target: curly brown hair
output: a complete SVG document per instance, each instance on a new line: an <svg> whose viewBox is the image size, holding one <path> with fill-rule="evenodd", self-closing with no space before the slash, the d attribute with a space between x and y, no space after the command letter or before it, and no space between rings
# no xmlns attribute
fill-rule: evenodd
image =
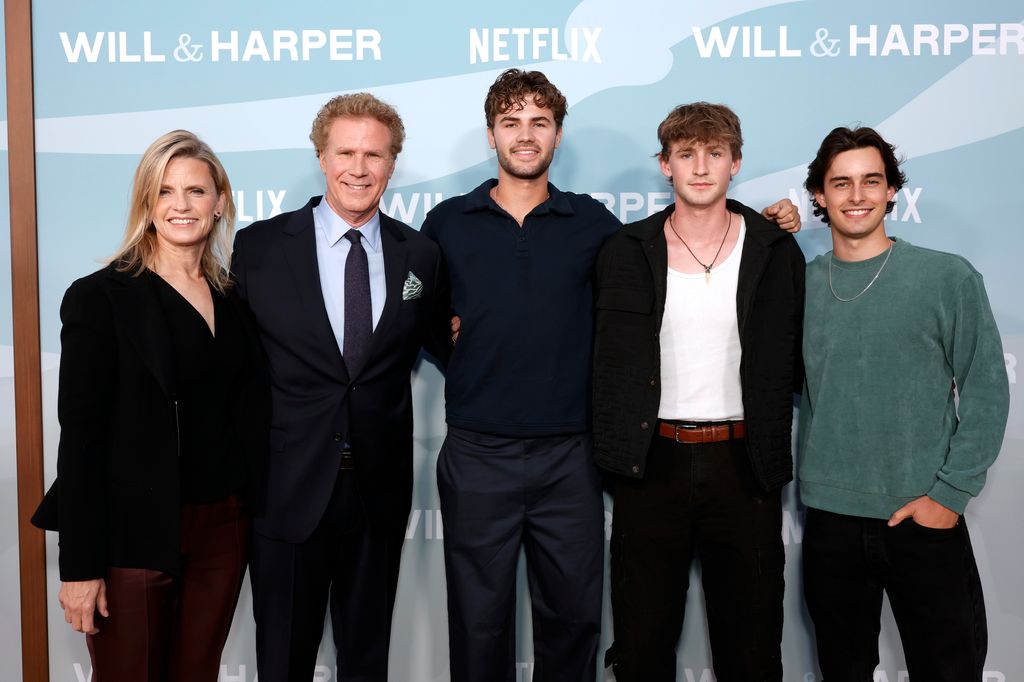
<svg viewBox="0 0 1024 682"><path fill-rule="evenodd" d="M390 153L394 159L402 150L405 134L403 122L396 109L369 93L362 92L336 96L323 105L314 119L310 136L318 157L326 145L330 127L335 119L344 117L355 118L370 118L375 119L387 127L390 133Z"/></svg>
<svg viewBox="0 0 1024 682"><path fill-rule="evenodd" d="M560 128L567 113L567 101L563 94L548 79L541 71L528 71L512 68L503 72L490 87L484 104L487 127L493 128L496 118L500 115L525 106L528 98L532 97L535 104L541 108L550 108L553 114L556 126Z"/></svg>
<svg viewBox="0 0 1024 682"><path fill-rule="evenodd" d="M742 155L742 133L738 116L728 106L701 101L688 104L680 105L673 109L658 127L658 134L661 150L655 156L664 160L668 159L672 144L681 141L695 141L704 145L714 140L729 146L733 159L740 159Z"/></svg>

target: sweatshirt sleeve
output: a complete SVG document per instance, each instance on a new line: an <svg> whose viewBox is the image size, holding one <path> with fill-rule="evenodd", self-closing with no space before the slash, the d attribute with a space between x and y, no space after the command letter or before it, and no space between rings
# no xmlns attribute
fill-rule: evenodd
<svg viewBox="0 0 1024 682"><path fill-rule="evenodd" d="M960 284L957 296L952 303L951 319L946 336L946 357L952 368L959 398L957 427L950 441L948 453L928 496L958 513L962 513L971 497L978 496L985 482L987 471L1000 451L1009 410L1009 389L1001 340L981 276L974 269Z"/></svg>

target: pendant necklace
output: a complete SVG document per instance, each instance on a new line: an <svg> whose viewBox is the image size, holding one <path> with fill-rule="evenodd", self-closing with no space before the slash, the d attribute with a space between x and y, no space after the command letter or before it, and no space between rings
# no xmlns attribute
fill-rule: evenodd
<svg viewBox="0 0 1024 682"><path fill-rule="evenodd" d="M711 270L721 252L730 229L731 230L732 212L727 210L728 218L727 228L723 236L722 241L712 261L708 264L701 262L675 229L673 218L674 213L669 213L669 220L670 228L675 235L684 246L693 258L700 266L704 268L705 274L706 284L710 285Z"/></svg>
<svg viewBox="0 0 1024 682"><path fill-rule="evenodd" d="M894 242L892 242L887 250L886 256L878 270L868 284L857 294L851 298L841 298L836 292L833 286L832 269L834 259L834 255L830 255L829 266L829 286L832 294L835 299L841 302L850 302L858 298L867 292L879 277L881 273L888 261L891 255Z"/></svg>

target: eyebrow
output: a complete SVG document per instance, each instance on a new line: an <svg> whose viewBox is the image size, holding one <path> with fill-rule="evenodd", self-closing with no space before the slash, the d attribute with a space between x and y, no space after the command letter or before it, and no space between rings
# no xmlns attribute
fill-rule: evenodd
<svg viewBox="0 0 1024 682"><path fill-rule="evenodd" d="M363 150L360 150L354 146L344 144L340 144L332 149L336 153L347 152L369 154L385 154L385 150L382 148L371 148Z"/></svg>
<svg viewBox="0 0 1024 682"><path fill-rule="evenodd" d="M512 121L518 121L522 120L522 117L512 114L505 114L499 120L499 122ZM528 119L529 122L536 122L541 121L550 123L554 120L548 116L535 116Z"/></svg>
<svg viewBox="0 0 1024 682"><path fill-rule="evenodd" d="M702 148L708 151L720 151L726 148L725 144L716 143L708 144L692 144L685 146L678 146L672 151L679 152L693 152L698 148Z"/></svg>
<svg viewBox="0 0 1024 682"><path fill-rule="evenodd" d="M841 181L850 181L853 179L849 176L834 176L829 178L828 182L833 183ZM875 178L880 178L884 179L884 174L880 172L872 172L864 175L863 177L864 179Z"/></svg>

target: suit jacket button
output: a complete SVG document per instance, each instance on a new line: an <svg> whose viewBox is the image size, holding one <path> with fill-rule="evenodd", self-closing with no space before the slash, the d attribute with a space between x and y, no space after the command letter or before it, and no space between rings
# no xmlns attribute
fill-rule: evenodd
<svg viewBox="0 0 1024 682"><path fill-rule="evenodd" d="M334 436L334 441L339 442L341 442L343 438L341 433L335 433Z"/></svg>
<svg viewBox="0 0 1024 682"><path fill-rule="evenodd" d="M649 427L649 423L646 421L642 421L640 424L640 428L643 430L647 430Z"/></svg>
<svg viewBox="0 0 1024 682"><path fill-rule="evenodd" d="M640 473L640 469L639 465L634 464L631 469L633 474L638 474Z"/></svg>

